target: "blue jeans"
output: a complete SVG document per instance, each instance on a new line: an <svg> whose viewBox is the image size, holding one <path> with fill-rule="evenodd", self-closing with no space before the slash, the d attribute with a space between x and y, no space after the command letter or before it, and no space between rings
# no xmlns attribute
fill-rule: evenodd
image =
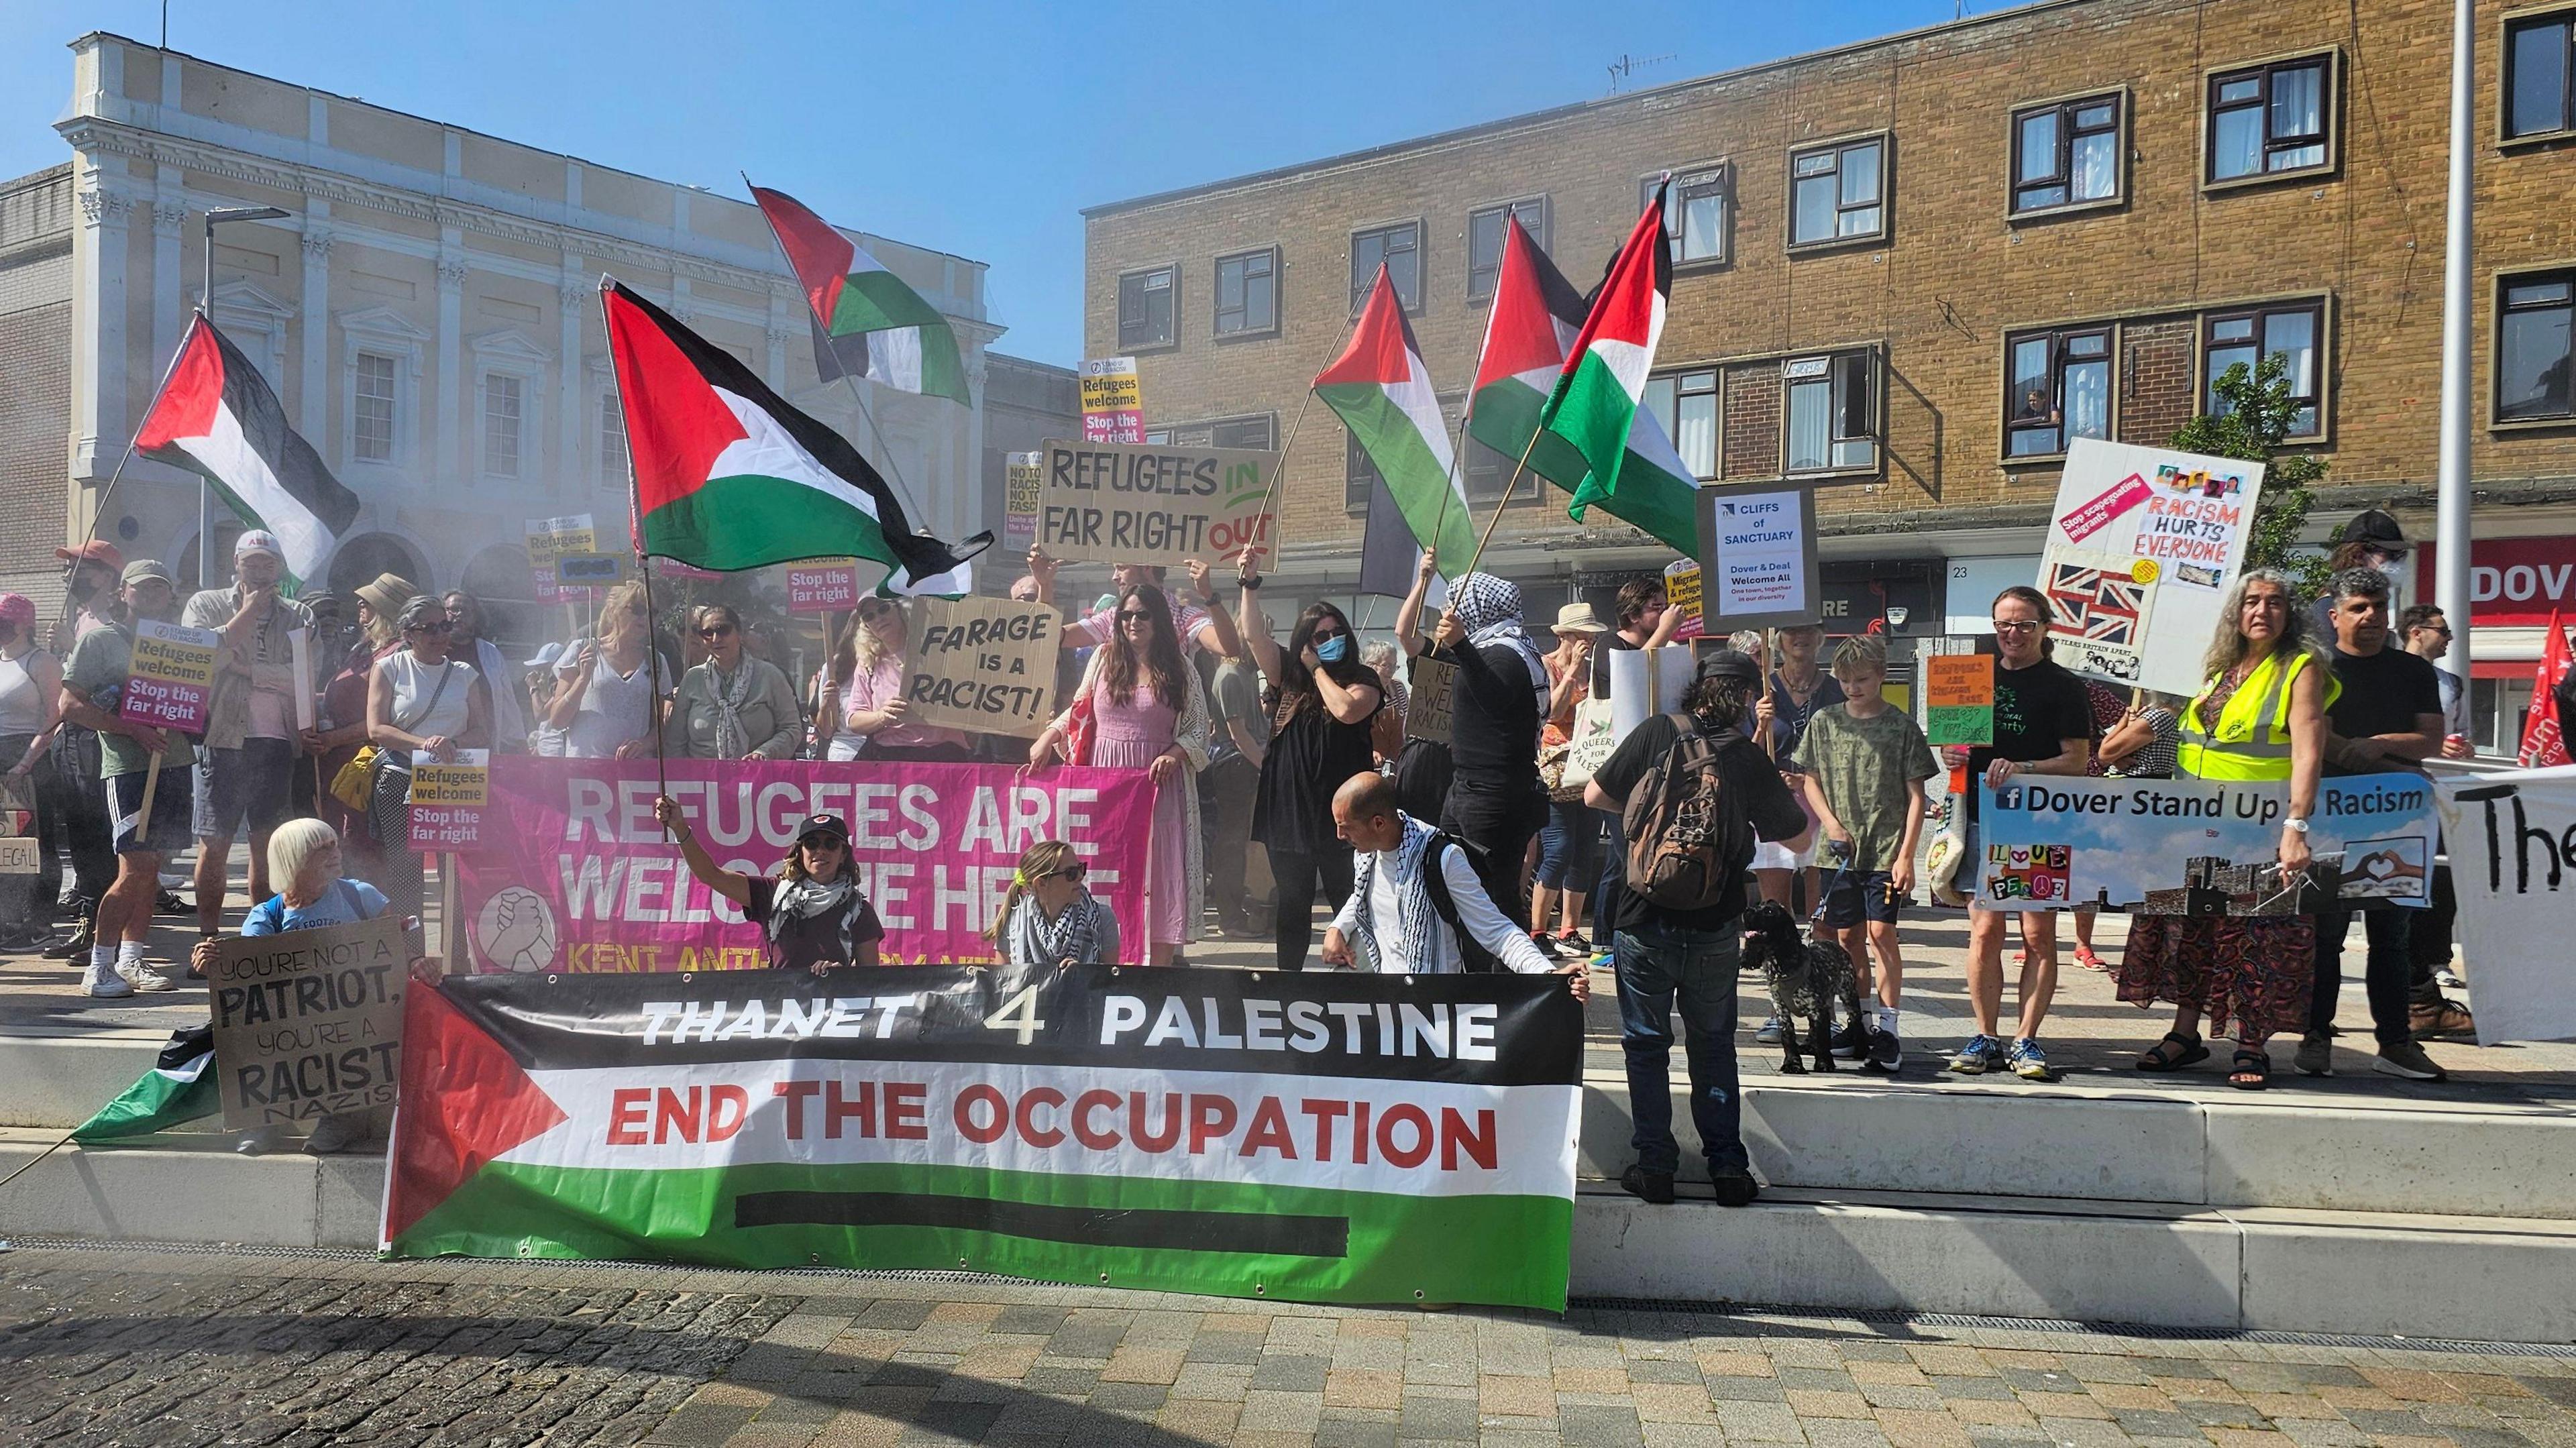
<svg viewBox="0 0 2576 1448"><path fill-rule="evenodd" d="M1677 997L1683 1026L1691 1091L1691 1110L1712 1174L1748 1173L1750 1160L1740 1138L1741 1104L1735 1040L1741 935L1733 922L1715 932L1650 926L1617 932L1613 943L1619 1005L1634 1127L1632 1143L1642 1170L1671 1175L1678 1165L1678 1145L1672 1133L1669 1064L1673 1042L1671 1020Z"/></svg>

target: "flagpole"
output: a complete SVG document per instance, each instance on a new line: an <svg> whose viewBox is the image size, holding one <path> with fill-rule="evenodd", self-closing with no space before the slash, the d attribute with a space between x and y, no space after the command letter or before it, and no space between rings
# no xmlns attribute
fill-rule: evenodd
<svg viewBox="0 0 2576 1448"><path fill-rule="evenodd" d="M96 541L99 522L104 518L124 469L135 453L141 424L140 420L129 430L128 440L107 484L101 491L84 531L82 543ZM178 360L186 354L188 338L183 334L182 343L166 362L149 404L144 409L143 418L148 419L175 371ZM83 560L77 556L66 561L63 569L64 597L57 623L69 620L73 607L68 585L73 574ZM200 539L201 558L207 545ZM190 317L197 316L196 309L190 309Z"/></svg>
<svg viewBox="0 0 2576 1448"><path fill-rule="evenodd" d="M1316 389L1311 381L1281 447L1279 459L1265 493L1257 527L1267 525L1273 516L1273 504L1284 475L1285 467L1305 416L1311 405ZM1331 351L1337 358L1348 342L1365 310L1365 303L1351 310L1344 331L1337 339ZM1273 558L1274 571L1279 559ZM1278 549L1267 550L1276 554Z"/></svg>
<svg viewBox="0 0 2576 1448"><path fill-rule="evenodd" d="M664 706L658 629L653 601L652 577L641 536L640 486L635 471L634 449L627 448L630 504L630 537L643 590L647 623L646 645L652 694L646 713L653 745L657 800L668 796L664 735ZM610 278L604 272L601 279L602 325L612 338L615 332L605 304ZM616 388L622 417L625 412L622 377L614 365L610 368L612 385ZM674 837L668 825L663 827L666 839Z"/></svg>
<svg viewBox="0 0 2576 1448"><path fill-rule="evenodd" d="M1512 490L1525 469L1539 436L1548 432L1544 425L1534 429L1530 439L1507 481L1494 513L1486 526L1466 569L1462 575L1473 573L1510 502Z"/></svg>

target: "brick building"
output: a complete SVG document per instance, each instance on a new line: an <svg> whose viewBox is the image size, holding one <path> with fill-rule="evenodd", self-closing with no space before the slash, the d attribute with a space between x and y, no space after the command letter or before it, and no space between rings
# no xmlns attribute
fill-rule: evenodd
<svg viewBox="0 0 2576 1448"><path fill-rule="evenodd" d="M2418 539L2429 535L2436 459L2450 7L2423 1L2050 0L2020 10L1087 210L1087 350L1138 355L1149 425L1276 446L1381 258L1392 266L1454 423L1474 368L1506 210L1515 211L1579 286L1597 278L1657 175L1676 174L1673 301L1650 401L1709 486L1813 476L1822 486L1829 624L1857 631L1904 607L1907 634L1975 631L1999 585L2029 581L2068 436L2159 442L2202 406L2209 379L2233 362L2280 351L2312 407L2307 434L2332 465L2315 535L2365 504L2393 505ZM2478 20L2476 536L2505 550L2481 575L2480 697L2487 711L2516 707L2557 572L2504 560L2576 556L2576 421L2569 385L2571 277L2576 275L2575 7L2480 5ZM1312 409L1287 463L1283 586L1310 595L1352 587L1367 472L1333 417ZM1671 555L1613 519L1574 525L1526 479L1527 511L1505 519L1491 562L1530 590L1533 616ZM1490 505L1512 464L1470 444L1470 496Z"/></svg>

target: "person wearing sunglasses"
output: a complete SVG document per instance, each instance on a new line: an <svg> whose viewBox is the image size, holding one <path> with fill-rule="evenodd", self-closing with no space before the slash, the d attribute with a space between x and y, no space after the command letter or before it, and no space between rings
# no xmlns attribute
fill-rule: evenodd
<svg viewBox="0 0 2576 1448"><path fill-rule="evenodd" d="M804 731L791 682L776 665L747 653L740 617L730 605L710 604L695 610L693 631L706 651L703 661L691 667L681 680L665 730L665 752L672 758L772 760L795 758Z"/></svg>
<svg viewBox="0 0 2576 1448"><path fill-rule="evenodd" d="M409 790L414 753L428 753L445 762L460 748L484 748L489 742L489 685L471 665L448 657L454 625L439 597L420 593L404 602L394 623L402 645L376 662L370 678L367 712L369 740L377 749L370 813L371 830L382 852L379 884L399 915L416 918L422 913L423 861L411 847Z"/></svg>
<svg viewBox="0 0 2576 1448"><path fill-rule="evenodd" d="M964 731L922 724L910 717L910 706L904 695L904 666L909 643L909 621L904 603L872 596L860 600L851 629L836 656L835 675L845 683L835 710L839 729L830 742L831 758L863 758L881 762L968 762L974 756Z"/></svg>
<svg viewBox="0 0 2576 1448"><path fill-rule="evenodd" d="M1114 912L1086 889L1087 868L1067 842L1046 839L1031 846L1022 855L1000 911L986 934L1007 966L1026 969L1060 969L1085 962L1110 963L1120 962L1120 933Z"/></svg>
<svg viewBox="0 0 2576 1448"><path fill-rule="evenodd" d="M692 878L740 909L747 921L760 928L769 967L816 973L842 966L876 967L885 927L860 886L846 822L827 812L804 819L775 877L743 874L720 867L696 838L680 803L666 795L655 800L655 819L676 838Z"/></svg>

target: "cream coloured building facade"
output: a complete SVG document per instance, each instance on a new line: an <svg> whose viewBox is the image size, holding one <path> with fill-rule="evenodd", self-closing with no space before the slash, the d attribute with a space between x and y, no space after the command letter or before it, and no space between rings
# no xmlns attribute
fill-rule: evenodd
<svg viewBox="0 0 2576 1448"><path fill-rule="evenodd" d="M951 538L981 529L984 349L1002 330L986 320L983 263L854 231L848 233L951 319L976 403L972 408L861 384L872 426L846 382L818 382L806 307L755 206L96 32L72 42L73 95L58 129L70 150L69 166L0 185L0 348L67 322L65 387L0 392L0 438L22 437L21 405L62 417L57 509L28 513L26 446L9 453L6 508L38 532L0 555L0 587L49 586L52 544L96 529L131 556L159 556L190 578L199 530L194 476L133 461L101 510L102 495L198 300L206 209L274 205L286 219L226 224L216 231L211 316L267 375L291 420L366 505L332 572L338 587L390 567L429 585L524 597L529 577L521 544L528 519L592 512L605 538L623 530L627 463L596 294L603 272L641 290L852 441L894 480L924 529ZM218 548L237 525L218 511Z"/></svg>

